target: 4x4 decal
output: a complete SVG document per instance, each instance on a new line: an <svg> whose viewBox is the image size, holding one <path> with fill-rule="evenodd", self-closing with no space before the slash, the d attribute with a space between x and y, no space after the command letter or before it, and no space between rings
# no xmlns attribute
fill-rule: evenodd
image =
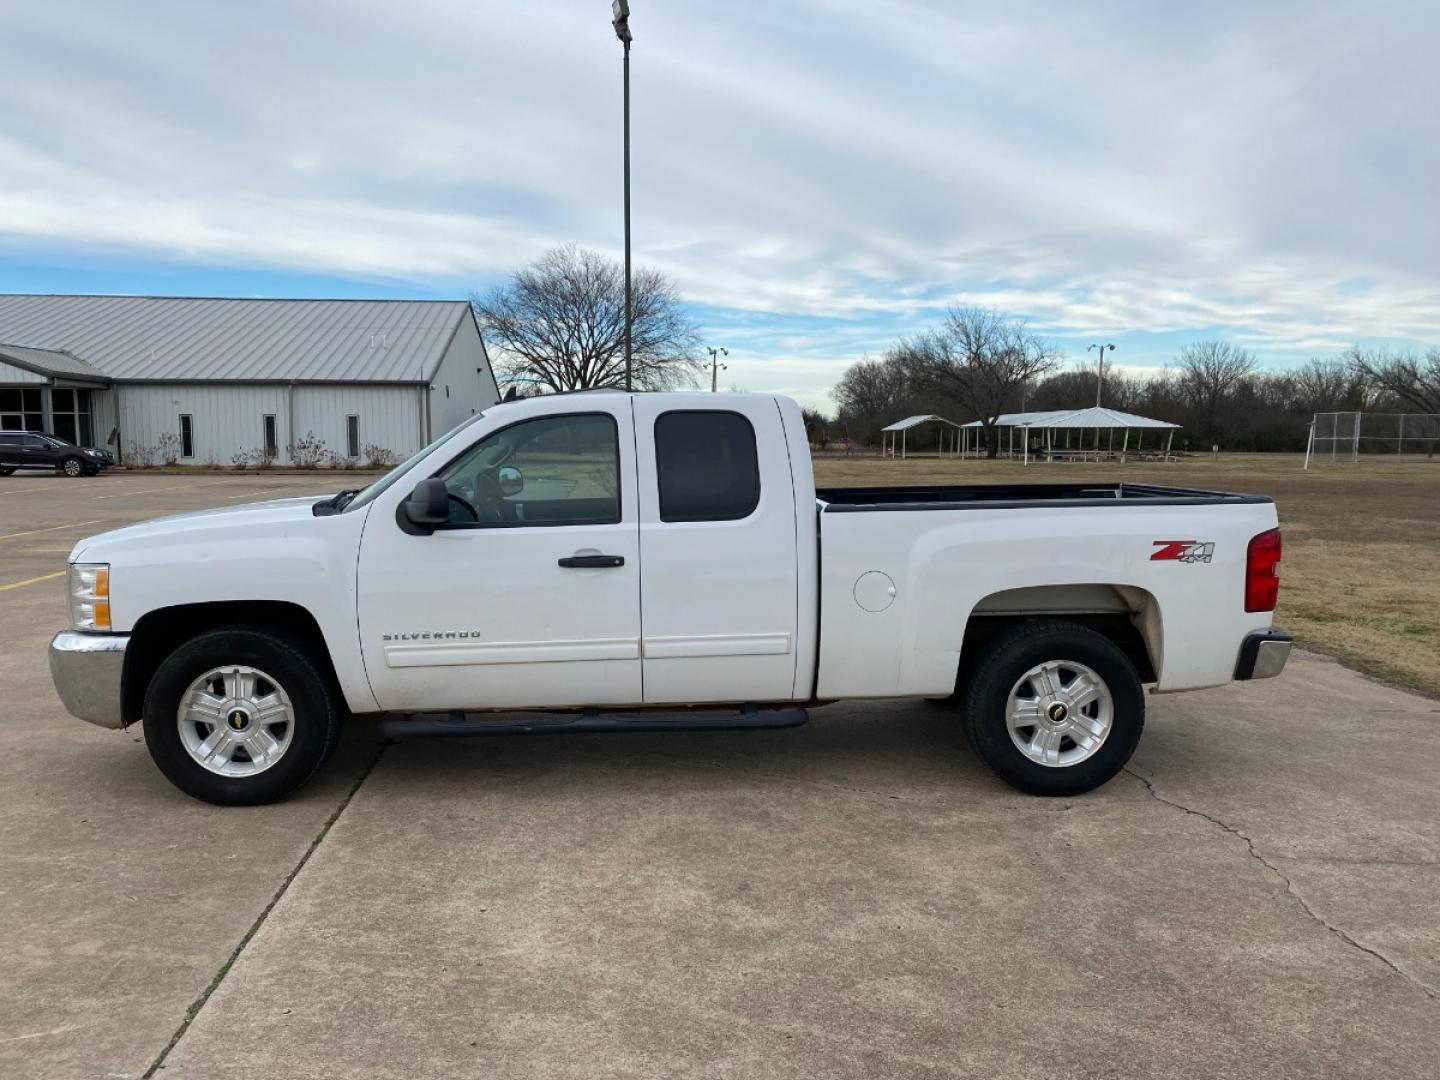
<svg viewBox="0 0 1440 1080"><path fill-rule="evenodd" d="M1214 543L1191 540L1158 540L1151 542L1160 549L1151 554L1150 561L1176 561L1186 563L1210 563L1213 557Z"/></svg>

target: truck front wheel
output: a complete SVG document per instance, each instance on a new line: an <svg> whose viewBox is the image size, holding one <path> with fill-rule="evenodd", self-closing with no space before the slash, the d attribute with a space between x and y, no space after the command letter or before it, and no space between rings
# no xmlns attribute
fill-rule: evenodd
<svg viewBox="0 0 1440 1080"><path fill-rule="evenodd" d="M1023 623L988 643L962 694L961 705L966 733L977 754L1006 782L1025 793L1050 796L1073 796L1093 790L1111 779L1128 761L1138 744L1144 724L1143 690L1136 671L1124 652L1099 633L1074 623L1048 620Z"/></svg>
<svg viewBox="0 0 1440 1080"><path fill-rule="evenodd" d="M160 770L180 789L195 798L218 805L256 805L283 800L302 786L321 766L338 741L343 712L331 681L301 641L262 627L228 627L202 633L175 650L159 667L146 690L142 725L148 750Z"/></svg>

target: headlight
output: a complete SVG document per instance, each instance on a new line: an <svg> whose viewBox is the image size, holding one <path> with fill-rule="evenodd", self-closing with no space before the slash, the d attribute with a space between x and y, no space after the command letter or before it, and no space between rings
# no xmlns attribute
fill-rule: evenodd
<svg viewBox="0 0 1440 1080"><path fill-rule="evenodd" d="M73 563L69 565L69 589L72 624L77 631L107 631L111 629L110 599L110 569L108 564Z"/></svg>

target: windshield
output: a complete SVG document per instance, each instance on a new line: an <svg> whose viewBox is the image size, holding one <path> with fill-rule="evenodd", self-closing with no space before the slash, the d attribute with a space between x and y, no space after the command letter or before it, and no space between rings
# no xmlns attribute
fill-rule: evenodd
<svg viewBox="0 0 1440 1080"><path fill-rule="evenodd" d="M435 440L430 444L362 490L344 507L347 512L362 506L375 499L413 468L415 464L435 449L454 438L462 431L483 417L484 413L476 413Z"/></svg>

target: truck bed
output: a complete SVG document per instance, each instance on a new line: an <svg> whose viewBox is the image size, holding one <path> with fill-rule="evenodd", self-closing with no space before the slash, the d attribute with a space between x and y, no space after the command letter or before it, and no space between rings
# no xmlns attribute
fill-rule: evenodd
<svg viewBox="0 0 1440 1080"><path fill-rule="evenodd" d="M1064 506L1086 507L1154 505L1165 506L1266 503L1274 501L1266 496L1134 483L1063 483L1059 484L1008 484L826 488L816 490L818 507L823 513L1024 508Z"/></svg>

